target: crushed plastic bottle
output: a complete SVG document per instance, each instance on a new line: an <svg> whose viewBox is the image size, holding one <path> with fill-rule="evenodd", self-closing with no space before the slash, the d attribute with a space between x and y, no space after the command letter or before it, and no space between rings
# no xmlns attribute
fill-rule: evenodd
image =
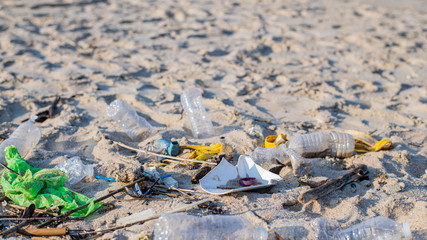
<svg viewBox="0 0 427 240"><path fill-rule="evenodd" d="M298 152L285 146L286 145L282 144L277 147L269 148L263 148L259 147L254 150L249 156L259 165L264 168L269 167L267 166L276 162L283 164L287 161L291 161L292 166L294 175L299 177L304 176L310 175L312 170L312 162L308 159L301 157Z"/></svg>
<svg viewBox="0 0 427 240"><path fill-rule="evenodd" d="M70 177L67 181L70 185L73 185L81 181L84 177L89 176L93 176L94 172L94 170L93 165L84 165L79 156L75 156L71 158L70 158L63 162L55 166L55 168L59 169L64 172Z"/></svg>
<svg viewBox="0 0 427 240"><path fill-rule="evenodd" d="M302 157L322 157L326 156L337 157L342 158L352 156L354 152L355 146L355 140L350 134L338 132L319 132L307 134L301 134L294 137L290 139L289 144L289 148L296 150Z"/></svg>
<svg viewBox="0 0 427 240"><path fill-rule="evenodd" d="M155 130L143 117L139 116L132 106L126 102L122 100L117 99L111 103L107 109L107 115L118 123L130 138L134 141L140 141L150 136L155 133Z"/></svg>
<svg viewBox="0 0 427 240"><path fill-rule="evenodd" d="M313 223L316 233L316 239L321 240L382 240L380 239L389 240L397 240L403 238L401 237L407 238L411 237L411 232L409 223L407 222L400 224L390 219L381 216L377 216L368 220L355 225L343 230L339 226L336 222L322 218L316 219Z"/></svg>
<svg viewBox="0 0 427 240"><path fill-rule="evenodd" d="M10 137L3 141L0 145L0 162L5 162L5 153L4 151L7 146L14 145L18 150L19 154L23 157L39 142L41 135L40 129L35 125L33 119L20 125L10 136Z"/></svg>
<svg viewBox="0 0 427 240"><path fill-rule="evenodd" d="M203 105L202 100L201 92L197 89L189 89L184 92L181 96L181 103L188 118L190 123L193 136L197 138L208 138L214 135L214 131L212 122Z"/></svg>
<svg viewBox="0 0 427 240"><path fill-rule="evenodd" d="M224 240L228 239L239 240L266 240L268 236L268 232L265 228L261 227L254 228L248 220L240 216L220 215L212 215L203 217L199 217L178 213L172 214L165 214L160 217L156 223L154 234L154 240L161 240Z"/></svg>

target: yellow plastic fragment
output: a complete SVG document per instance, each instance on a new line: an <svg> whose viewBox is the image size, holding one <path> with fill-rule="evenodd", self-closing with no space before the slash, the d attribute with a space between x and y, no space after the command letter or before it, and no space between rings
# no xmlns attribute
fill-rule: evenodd
<svg viewBox="0 0 427 240"><path fill-rule="evenodd" d="M200 155L195 158L197 160L201 160L203 161L213 157L215 155L211 153L204 153Z"/></svg>
<svg viewBox="0 0 427 240"><path fill-rule="evenodd" d="M373 151L388 150L392 149L395 147L389 139L383 139L379 141L378 141L371 136L367 133L355 130L346 130L342 132L344 132L349 134L352 135L355 141L355 151L360 154Z"/></svg>
<svg viewBox="0 0 427 240"><path fill-rule="evenodd" d="M383 150L387 150L395 148L394 147L394 146L390 140L388 139L383 139L379 141L373 146L375 147L373 147L375 151Z"/></svg>
<svg viewBox="0 0 427 240"><path fill-rule="evenodd" d="M218 143L207 146L193 145L181 146L181 148L186 149L191 149L196 150L197 155L202 155L200 154L207 153L218 154L221 152L222 148L222 145L219 141Z"/></svg>
<svg viewBox="0 0 427 240"><path fill-rule="evenodd" d="M287 140L285 135L283 134L279 134L281 135L271 135L266 137L265 140L265 145L264 143L265 148L270 148L275 147L286 142Z"/></svg>
<svg viewBox="0 0 427 240"><path fill-rule="evenodd" d="M189 149L196 150L191 153L189 159L191 159L199 160L203 161L213 157L215 154L219 154L225 150L229 151L229 149L223 149L223 145L219 141L218 143L209 145L209 146L189 145L185 146L181 146L181 148L185 149Z"/></svg>

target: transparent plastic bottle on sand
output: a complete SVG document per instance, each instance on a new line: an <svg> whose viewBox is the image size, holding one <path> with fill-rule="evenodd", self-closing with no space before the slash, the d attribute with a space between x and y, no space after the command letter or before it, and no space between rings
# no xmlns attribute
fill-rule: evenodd
<svg viewBox="0 0 427 240"><path fill-rule="evenodd" d="M228 239L239 240L266 240L268 236L268 232L265 228L261 227L254 228L248 220L240 216L220 215L213 215L202 217L192 216L180 213L176 213L172 214L165 214L160 217L156 223L154 234L154 240L224 240Z"/></svg>
<svg viewBox="0 0 427 240"><path fill-rule="evenodd" d="M273 164L277 162L279 162L283 164L285 160L284 157L284 153L280 149L275 147L273 148L267 148L257 147L254 151L250 153L250 157L259 165L264 168L268 167L268 165Z"/></svg>
<svg viewBox="0 0 427 240"><path fill-rule="evenodd" d="M268 168L272 164L278 162L284 165L286 161L291 161L292 166L294 175L299 177L304 176L310 175L312 170L312 162L308 159L301 157L299 153L294 150L287 147L283 144L272 148L263 148L259 147L254 150L249 156L259 165L264 168Z"/></svg>
<svg viewBox="0 0 427 240"><path fill-rule="evenodd" d="M196 89L189 89L184 92L181 96L181 103L188 118L190 123L192 132L194 137L199 138L206 138L210 137L214 135L214 131L213 126L211 120L204 107L202 101L202 97L200 91Z"/></svg>
<svg viewBox="0 0 427 240"><path fill-rule="evenodd" d="M301 134L294 137L290 139L289 144L289 148L296 150L302 157L322 157L326 156L337 157L342 158L352 156L354 151L355 145L354 138L350 134L338 132L317 132L315 133L305 134Z"/></svg>
<svg viewBox="0 0 427 240"><path fill-rule="evenodd" d="M400 224L390 219L380 216L378 216L363 222L350 227L344 230L342 230L336 222L321 218L315 220L314 225L316 232L316 239L320 240L324 240L328 239L333 240L396 240L411 237L411 232L409 223L407 222Z"/></svg>
<svg viewBox="0 0 427 240"><path fill-rule="evenodd" d="M94 170L93 165L84 165L80 158L81 157L76 156L71 158L70 158L63 162L55 166L55 168L59 169L64 172L70 177L67 181L70 185L73 185L81 181L84 177L89 176L93 176L94 174Z"/></svg>
<svg viewBox="0 0 427 240"><path fill-rule="evenodd" d="M126 102L122 100L117 99L111 103L107 109L107 115L118 123L130 138L134 141L140 141L146 138L155 133L154 129L143 117L139 116L132 106Z"/></svg>
<svg viewBox="0 0 427 240"><path fill-rule="evenodd" d="M0 161L3 162L5 161L5 155L4 150L7 146L14 145L18 150L19 154L23 157L37 144L40 139L41 135L40 129L36 126L32 120L29 121L22 124L11 134L9 138L3 141L0 145Z"/></svg>

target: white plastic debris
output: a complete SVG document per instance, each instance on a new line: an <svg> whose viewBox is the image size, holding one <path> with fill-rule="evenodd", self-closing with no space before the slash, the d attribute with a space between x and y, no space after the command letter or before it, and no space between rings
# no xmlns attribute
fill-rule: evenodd
<svg viewBox="0 0 427 240"><path fill-rule="evenodd" d="M204 177L200 180L201 188L208 193L216 195L222 195L234 192L245 191L255 189L265 188L274 185L283 178L278 175L273 173L257 165L249 156L241 155L236 166L234 166L224 159L211 171ZM243 178L257 178L257 184L246 186L238 185L239 179ZM229 184L238 182L237 184L231 185Z"/></svg>

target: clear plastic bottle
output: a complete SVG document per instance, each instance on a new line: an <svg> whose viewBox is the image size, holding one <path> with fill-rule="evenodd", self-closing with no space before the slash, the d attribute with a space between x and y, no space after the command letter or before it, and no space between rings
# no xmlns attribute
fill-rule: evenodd
<svg viewBox="0 0 427 240"><path fill-rule="evenodd" d="M55 168L59 169L64 172L70 177L67 181L70 185L73 185L81 181L84 177L89 176L93 176L94 174L94 170L93 165L84 165L79 156L75 156L71 158L70 158L63 162L55 166Z"/></svg>
<svg viewBox="0 0 427 240"><path fill-rule="evenodd" d="M156 223L154 234L154 239L158 240L226 240L230 239L237 240L266 240L268 236L268 232L265 228L261 227L254 228L248 220L240 216L220 215L212 215L203 217L199 217L178 213L172 214L165 214L160 217Z"/></svg>
<svg viewBox="0 0 427 240"><path fill-rule="evenodd" d="M4 149L10 145L14 145L18 150L19 154L23 157L39 142L41 135L40 129L31 121L29 121L22 124L11 134L9 138L3 141L0 145L0 161L3 162L5 161L5 156Z"/></svg>
<svg viewBox="0 0 427 240"><path fill-rule="evenodd" d="M140 141L150 136L155 133L155 130L143 117L139 116L132 106L126 102L122 100L117 99L111 103L107 109L107 115L114 120L119 123L119 124L129 137L134 141Z"/></svg>
<svg viewBox="0 0 427 240"><path fill-rule="evenodd" d="M213 126L211 120L204 107L202 101L202 97L200 91L196 89L189 89L184 92L181 96L181 103L188 118L190 123L192 132L194 137L199 138L206 138L210 137L214 135L214 131Z"/></svg>
<svg viewBox="0 0 427 240"><path fill-rule="evenodd" d="M305 134L301 134L294 137L290 139L289 144L289 148L296 150L302 157L322 157L326 156L337 157L342 158L352 156L354 151L355 145L354 138L350 134L338 132L317 132L315 133Z"/></svg>
<svg viewBox="0 0 427 240"><path fill-rule="evenodd" d="M283 151L282 151L278 148L267 148L257 147L254 151L250 153L250 157L259 165L264 168L268 167L269 164L273 164L277 162L281 163L283 164L285 160Z"/></svg>
<svg viewBox="0 0 427 240"><path fill-rule="evenodd" d="M400 224L388 218L378 216L363 222L350 227L344 230L341 230L337 223L326 219L317 219L314 224L316 229L316 239L321 240L331 239L332 240L395 240L402 239L402 237L407 238L411 237L411 232L409 223L407 222Z"/></svg>
<svg viewBox="0 0 427 240"><path fill-rule="evenodd" d="M310 175L312 170L312 162L308 159L301 157L299 153L294 150L287 147L283 144L282 144L277 147L269 148L263 148L259 147L254 150L250 155L250 156L256 163L262 167L267 168L271 164L278 162L284 165L286 161L291 161L292 166L294 175L299 177L304 176Z"/></svg>

